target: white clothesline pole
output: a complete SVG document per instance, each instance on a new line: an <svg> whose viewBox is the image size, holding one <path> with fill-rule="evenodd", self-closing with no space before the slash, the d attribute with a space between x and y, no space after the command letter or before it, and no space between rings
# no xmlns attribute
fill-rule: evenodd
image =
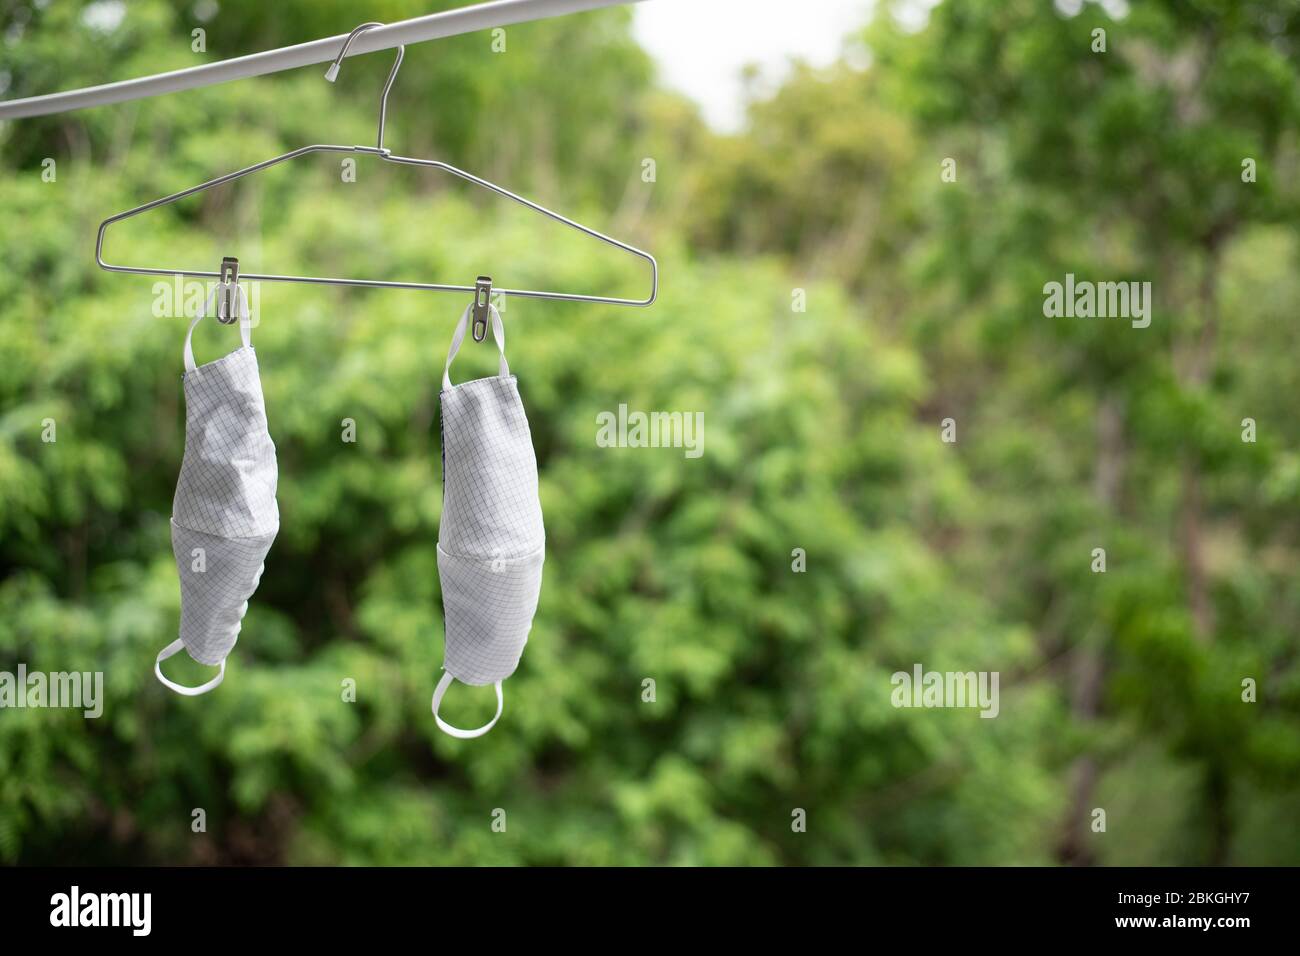
<svg viewBox="0 0 1300 956"><path fill-rule="evenodd" d="M10 120L56 113L150 97L332 61L349 34L343 33L329 38L151 76L70 91L0 102L0 120ZM642 0L496 0L401 21L360 33L349 50L349 56L466 33L633 2Z"/></svg>

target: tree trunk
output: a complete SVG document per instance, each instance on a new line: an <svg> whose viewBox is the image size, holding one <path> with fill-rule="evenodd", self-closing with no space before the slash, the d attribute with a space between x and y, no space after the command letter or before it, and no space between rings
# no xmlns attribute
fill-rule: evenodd
<svg viewBox="0 0 1300 956"><path fill-rule="evenodd" d="M1100 766L1095 756L1085 753L1076 760L1070 771L1070 799L1057 850L1058 861L1067 865L1093 865L1095 861L1091 823L1095 787L1100 774ZM1120 401L1110 395L1100 399L1096 416L1096 462L1094 476L1094 492L1103 512L1110 518L1119 508L1124 468L1124 425ZM1086 727L1095 721L1100 712L1105 673L1104 634L1099 641L1091 634L1074 650L1069 673L1072 716L1077 723Z"/></svg>
<svg viewBox="0 0 1300 956"><path fill-rule="evenodd" d="M1185 574L1188 609L1196 637L1203 642L1209 640L1214 628L1214 617L1204 556L1203 537L1203 509L1199 451L1193 447L1185 456L1182 471L1182 488L1178 522L1180 557ZM1218 328L1217 297L1220 256L1218 239L1211 237L1205 249L1205 264L1197 294L1201 323L1184 365L1183 388L1197 393L1206 387L1212 370Z"/></svg>

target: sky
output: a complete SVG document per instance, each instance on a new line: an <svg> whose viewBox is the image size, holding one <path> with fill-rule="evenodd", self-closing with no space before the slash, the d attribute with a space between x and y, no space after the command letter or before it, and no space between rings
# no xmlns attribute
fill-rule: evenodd
<svg viewBox="0 0 1300 956"><path fill-rule="evenodd" d="M719 131L736 131L743 123L743 102L740 72L747 62L760 65L765 82L780 79L791 56L824 66L836 60L845 36L865 23L872 5L871 0L645 0L634 7L636 39L656 58L665 84L690 96L700 104L706 120Z"/></svg>

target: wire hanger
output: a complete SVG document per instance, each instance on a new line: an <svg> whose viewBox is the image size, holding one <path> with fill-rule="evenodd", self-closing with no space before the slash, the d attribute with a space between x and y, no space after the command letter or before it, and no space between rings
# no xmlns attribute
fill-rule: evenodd
<svg viewBox="0 0 1300 956"><path fill-rule="evenodd" d="M397 46L397 55L381 95L376 147L320 144L305 146L111 216L99 225L95 252L97 264L106 271L147 275L181 275L199 278L217 278L228 295L240 277L252 280L475 293L473 334L475 341L482 341L487 331L488 301L493 291L504 296L649 307L658 295L658 264L651 254L599 232L532 201L445 162L394 155L383 143L388 96L404 57L404 46ZM250 273L239 274L237 258L225 257L218 272L165 269L110 264L103 259L103 244L110 225L304 155L320 152L367 153L393 163L440 169L489 190L645 261L650 267L651 288L645 299L637 299L547 291L501 288L493 290L490 276L479 276L473 285L465 285ZM324 76L333 83L352 41L363 32L384 25L369 21L352 30ZM218 310L218 319L234 321L232 309Z"/></svg>

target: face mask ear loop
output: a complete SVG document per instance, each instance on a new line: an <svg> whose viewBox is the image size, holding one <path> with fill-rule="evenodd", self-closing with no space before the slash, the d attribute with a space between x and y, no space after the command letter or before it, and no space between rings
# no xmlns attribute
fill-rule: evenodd
<svg viewBox="0 0 1300 956"><path fill-rule="evenodd" d="M448 390L452 388L449 372L450 366L458 352L464 338L469 318L473 308L472 303L464 312L455 329L444 368L443 389ZM508 377L510 373L505 354L505 336L503 323L498 311L494 306L489 305L490 316L493 334L499 350L499 377Z"/></svg>
<svg viewBox="0 0 1300 956"><path fill-rule="evenodd" d="M486 724L476 729L466 730L454 727L445 722L439 715L440 706L444 695L454 678L450 672L445 671L433 694L432 701L432 712L438 727L444 732L451 736L461 739L471 739L484 735L498 722L503 710L503 702L502 681L496 681L494 685L497 699L497 708L495 716Z"/></svg>
<svg viewBox="0 0 1300 956"><path fill-rule="evenodd" d="M251 348L251 319L243 286L236 284L235 291L235 298L240 317L239 323L242 346L246 348Z"/></svg>
<svg viewBox="0 0 1300 956"><path fill-rule="evenodd" d="M184 645L182 640L178 638L158 653L155 663L155 675L162 684L177 693L186 696L199 696L213 689L222 683L226 669L226 663L224 659L219 663L220 670L216 677L203 684L196 687L189 687L175 683L164 676L161 671L161 662L173 656L181 650Z"/></svg>
<svg viewBox="0 0 1300 956"><path fill-rule="evenodd" d="M503 323L498 311L495 306L489 306L493 332L499 351L499 376L503 378L508 377L510 373L508 364L505 355L505 335Z"/></svg>
<svg viewBox="0 0 1300 956"><path fill-rule="evenodd" d="M184 342L183 355L184 366L187 373L197 370L192 348L192 334L198 323L207 315L223 285L219 281L214 287L205 302L189 325ZM240 315L240 333L243 346L251 349L251 322L245 294L243 288L236 284L234 299Z"/></svg>
<svg viewBox="0 0 1300 956"><path fill-rule="evenodd" d="M192 334L198 323L207 315L208 309L212 307L221 284L217 282L205 303L198 311L189 326L184 340L183 355L184 368L188 372L194 372L196 368L192 347Z"/></svg>

